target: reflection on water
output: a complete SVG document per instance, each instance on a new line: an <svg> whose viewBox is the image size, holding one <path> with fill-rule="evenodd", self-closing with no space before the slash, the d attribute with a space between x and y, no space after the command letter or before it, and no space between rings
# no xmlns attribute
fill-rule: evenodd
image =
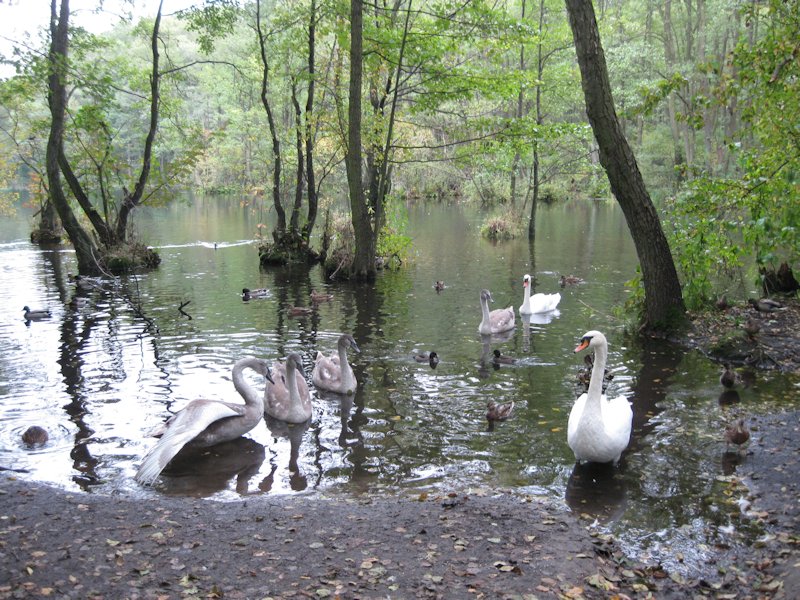
<svg viewBox="0 0 800 600"><path fill-rule="evenodd" d="M524 239L493 245L479 238L480 213L456 206L409 206L409 230L416 251L403 270L383 272L372 287L324 280L319 269L296 266L259 270L254 235L267 216L237 202L210 200L138 212L137 227L163 258L158 271L79 286L69 276L76 266L69 249L42 250L27 243L28 225L24 217L1 224L0 272L15 285L0 286L0 466L24 469L31 478L93 493L118 492L146 498L154 494L194 495L225 499L243 494L344 493L390 493L459 488L507 489L564 500L575 509L613 522L633 546L652 532L714 523L716 476L736 468L723 460L725 426L732 410L767 410L798 397L787 378L765 375L729 394L720 389L718 367L702 357L656 341L629 341L611 311L627 297L623 283L635 273L636 260L620 209L610 204L576 203L541 209L535 248ZM312 419L305 426L285 428L262 422L244 439L187 460L151 490L132 483L139 462L154 441L145 434L196 397L239 400L230 378L231 365L246 354L272 360L298 351L309 374L317 351L329 351L343 332L351 333L362 350L350 359L360 386L352 397L316 393ZM584 363L572 353L580 335L591 328L603 331L610 339L611 396L625 394L634 405L634 431L622 468L602 476L577 470L566 442L566 420L576 394L576 376ZM481 317L478 290L490 288L498 306L520 305L523 273L533 273L537 292L563 294L558 312L519 319L513 331L483 339L477 331ZM512 418L487 432L485 413L487 401L516 403ZM24 449L19 436L32 423L47 428L52 437L42 448ZM53 317L26 325L21 314L23 305L50 308ZM412 359L418 349L435 349L441 360L435 369ZM243 303L241 289L269 288L267 298ZM564 272L581 277L585 283L560 289L559 279ZM289 305L311 307L308 318L288 318ZM311 290L333 294L332 301L311 305ZM517 360L512 366L493 362L494 349Z"/></svg>

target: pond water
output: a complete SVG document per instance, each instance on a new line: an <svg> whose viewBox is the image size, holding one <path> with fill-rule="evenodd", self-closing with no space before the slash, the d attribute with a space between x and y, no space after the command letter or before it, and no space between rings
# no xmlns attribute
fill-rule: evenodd
<svg viewBox="0 0 800 600"><path fill-rule="evenodd" d="M0 442L0 466L25 470L22 476L77 491L147 498L162 494L229 500L257 494L404 494L507 491L562 502L605 523L635 552L669 562L679 547L683 566L702 562L704 544L713 544L723 526L737 525L731 475L745 456L726 453L723 426L738 416L774 411L797 400L797 389L787 377L761 373L733 398L721 396L718 364L662 343L627 339L613 310L627 298L624 282L636 272L635 252L621 212L615 204L578 202L540 209L535 248L525 239L493 244L479 236L483 216L475 209L449 204L409 205L409 228L415 255L398 271L383 271L373 286L325 281L319 267L259 269L255 234L270 215L235 200L202 199L137 213L138 236L160 251L161 268L134 278L105 281L86 291L69 282L76 265L70 249L43 250L28 243L29 217L24 211L0 224ZM317 351L332 353L341 332L352 333L362 353L349 355L360 385L354 397L315 393L313 418L304 427L261 423L245 437L180 465L151 488L140 487L133 478L140 460L155 441L146 434L187 402L198 397L238 400L229 372L235 360L248 355L277 360L293 351L301 353L308 377ZM614 374L608 394L625 394L634 404L634 431L630 446L617 469L578 470L566 441L566 426L583 357L572 352L582 334L592 328L605 332L610 344L609 366ZM523 274L535 274L537 292L561 292L558 313L518 324L505 339L481 339L479 289L490 288L497 307L521 305ZM512 418L489 429L484 415L487 401L516 402ZM333 301L320 304L309 318L289 318L288 305L309 306L311 290L333 293ZM26 448L20 434L32 423L46 427L51 438L43 447ZM413 352L434 349L442 359L436 368L414 361ZM51 309L52 318L25 324L24 307ZM514 365L493 366L490 353L496 348L518 359ZM243 302L243 288L269 288L268 298ZM586 282L560 289L560 274L578 275ZM447 287L438 294L432 284L442 279Z"/></svg>

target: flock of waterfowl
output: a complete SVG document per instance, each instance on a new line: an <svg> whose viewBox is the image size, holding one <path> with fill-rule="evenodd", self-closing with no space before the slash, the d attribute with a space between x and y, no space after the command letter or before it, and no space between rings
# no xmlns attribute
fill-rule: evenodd
<svg viewBox="0 0 800 600"><path fill-rule="evenodd" d="M150 435L161 438L145 455L135 477L142 484L151 485L173 458L185 447L202 448L233 440L247 433L266 417L292 424L305 423L312 415L311 394L300 354L290 353L284 361L276 360L270 365L264 360L252 357L242 358L233 365L232 378L235 389L243 398L245 404L203 399L192 400ZM574 352L591 351L584 359L585 367L578 373L578 380L585 390L576 400L570 412L567 427L567 442L578 462L617 463L630 441L633 415L631 405L625 396L606 398L605 390L613 375L607 370L608 343L602 332L591 330L582 336ZM347 395L355 392L358 383L347 356L347 351L361 352L353 336L345 333L338 338L336 353L327 356L318 351L311 374L311 383L319 390ZM515 312L512 307L490 310L491 292L484 288L479 294L482 316L478 329L481 335L490 335L511 331L515 326ZM531 294L531 275L523 276L523 302L519 309L520 316L555 311L561 299L560 294ZM726 443L741 447L749 440L750 434L742 417L724 431ZM500 403L488 401L486 417L490 424L508 419L512 414L514 402ZM43 427L31 426L22 436L27 445L44 444L49 437ZM254 388L243 378L245 369L252 369L266 380L263 392ZM727 389L735 387L739 376L726 363L719 382ZM414 360L435 367L439 362L438 353L431 351L414 353ZM242 288L243 301L269 297L269 290ZM32 310L25 305L24 315L27 322L50 317L50 310ZM504 355L496 348L492 359L495 365L514 364L516 359ZM310 299L315 304L332 300L332 295L312 291ZM290 306L287 313L292 316L304 316L313 309ZM583 282L581 278L561 276L561 286ZM444 281L437 281L434 286L437 293L445 289ZM772 304L761 308L753 303L758 310L780 310Z"/></svg>

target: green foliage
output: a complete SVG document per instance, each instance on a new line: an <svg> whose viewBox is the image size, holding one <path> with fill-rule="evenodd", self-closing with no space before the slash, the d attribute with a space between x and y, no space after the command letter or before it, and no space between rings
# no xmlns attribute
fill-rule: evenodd
<svg viewBox="0 0 800 600"><path fill-rule="evenodd" d="M794 56L797 51L797 32L800 27L800 1L773 1L746 7L745 16L750 23L757 21L765 33L754 42L743 38L732 55L737 68L737 78L722 80L715 90L717 99L727 105L735 102L744 106L742 117L746 125L737 132L738 139L729 142L729 150L736 159L740 174L727 178L700 173L671 202L673 221L672 244L684 281L685 300L690 308L696 308L713 298L718 287L723 286L752 260L760 267L776 268L781 262L796 263L800 258L800 142L800 130L796 116L800 111L800 65Z"/></svg>
<svg viewBox="0 0 800 600"><path fill-rule="evenodd" d="M377 243L376 255L385 259L385 264L392 266L399 266L405 262L411 253L412 239L404 233L408 226L408 213L404 204L397 197L391 197L386 208L386 222L380 232Z"/></svg>
<svg viewBox="0 0 800 600"><path fill-rule="evenodd" d="M215 45L219 39L232 34L240 13L238 3L234 0L206 0L204 5L198 7L194 6L177 12L179 18L185 20L188 30L197 34L197 41L201 52L206 55L210 55L214 50Z"/></svg>

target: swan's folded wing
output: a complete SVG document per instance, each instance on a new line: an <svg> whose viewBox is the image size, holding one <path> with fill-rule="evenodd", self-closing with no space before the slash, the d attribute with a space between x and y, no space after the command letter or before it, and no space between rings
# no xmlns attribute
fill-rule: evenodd
<svg viewBox="0 0 800 600"><path fill-rule="evenodd" d="M238 406L214 401L199 400L191 403L171 418L166 429L157 443L147 454L144 458L135 477L138 482L147 485L152 484L169 462L184 446L195 438L211 424L223 418L243 415L244 405L240 410Z"/></svg>
<svg viewBox="0 0 800 600"><path fill-rule="evenodd" d="M625 443L626 445L629 440L631 431L633 414L631 405L625 396L618 396L607 401L602 405L603 415L603 420L606 425L606 430L609 435L620 444Z"/></svg>

